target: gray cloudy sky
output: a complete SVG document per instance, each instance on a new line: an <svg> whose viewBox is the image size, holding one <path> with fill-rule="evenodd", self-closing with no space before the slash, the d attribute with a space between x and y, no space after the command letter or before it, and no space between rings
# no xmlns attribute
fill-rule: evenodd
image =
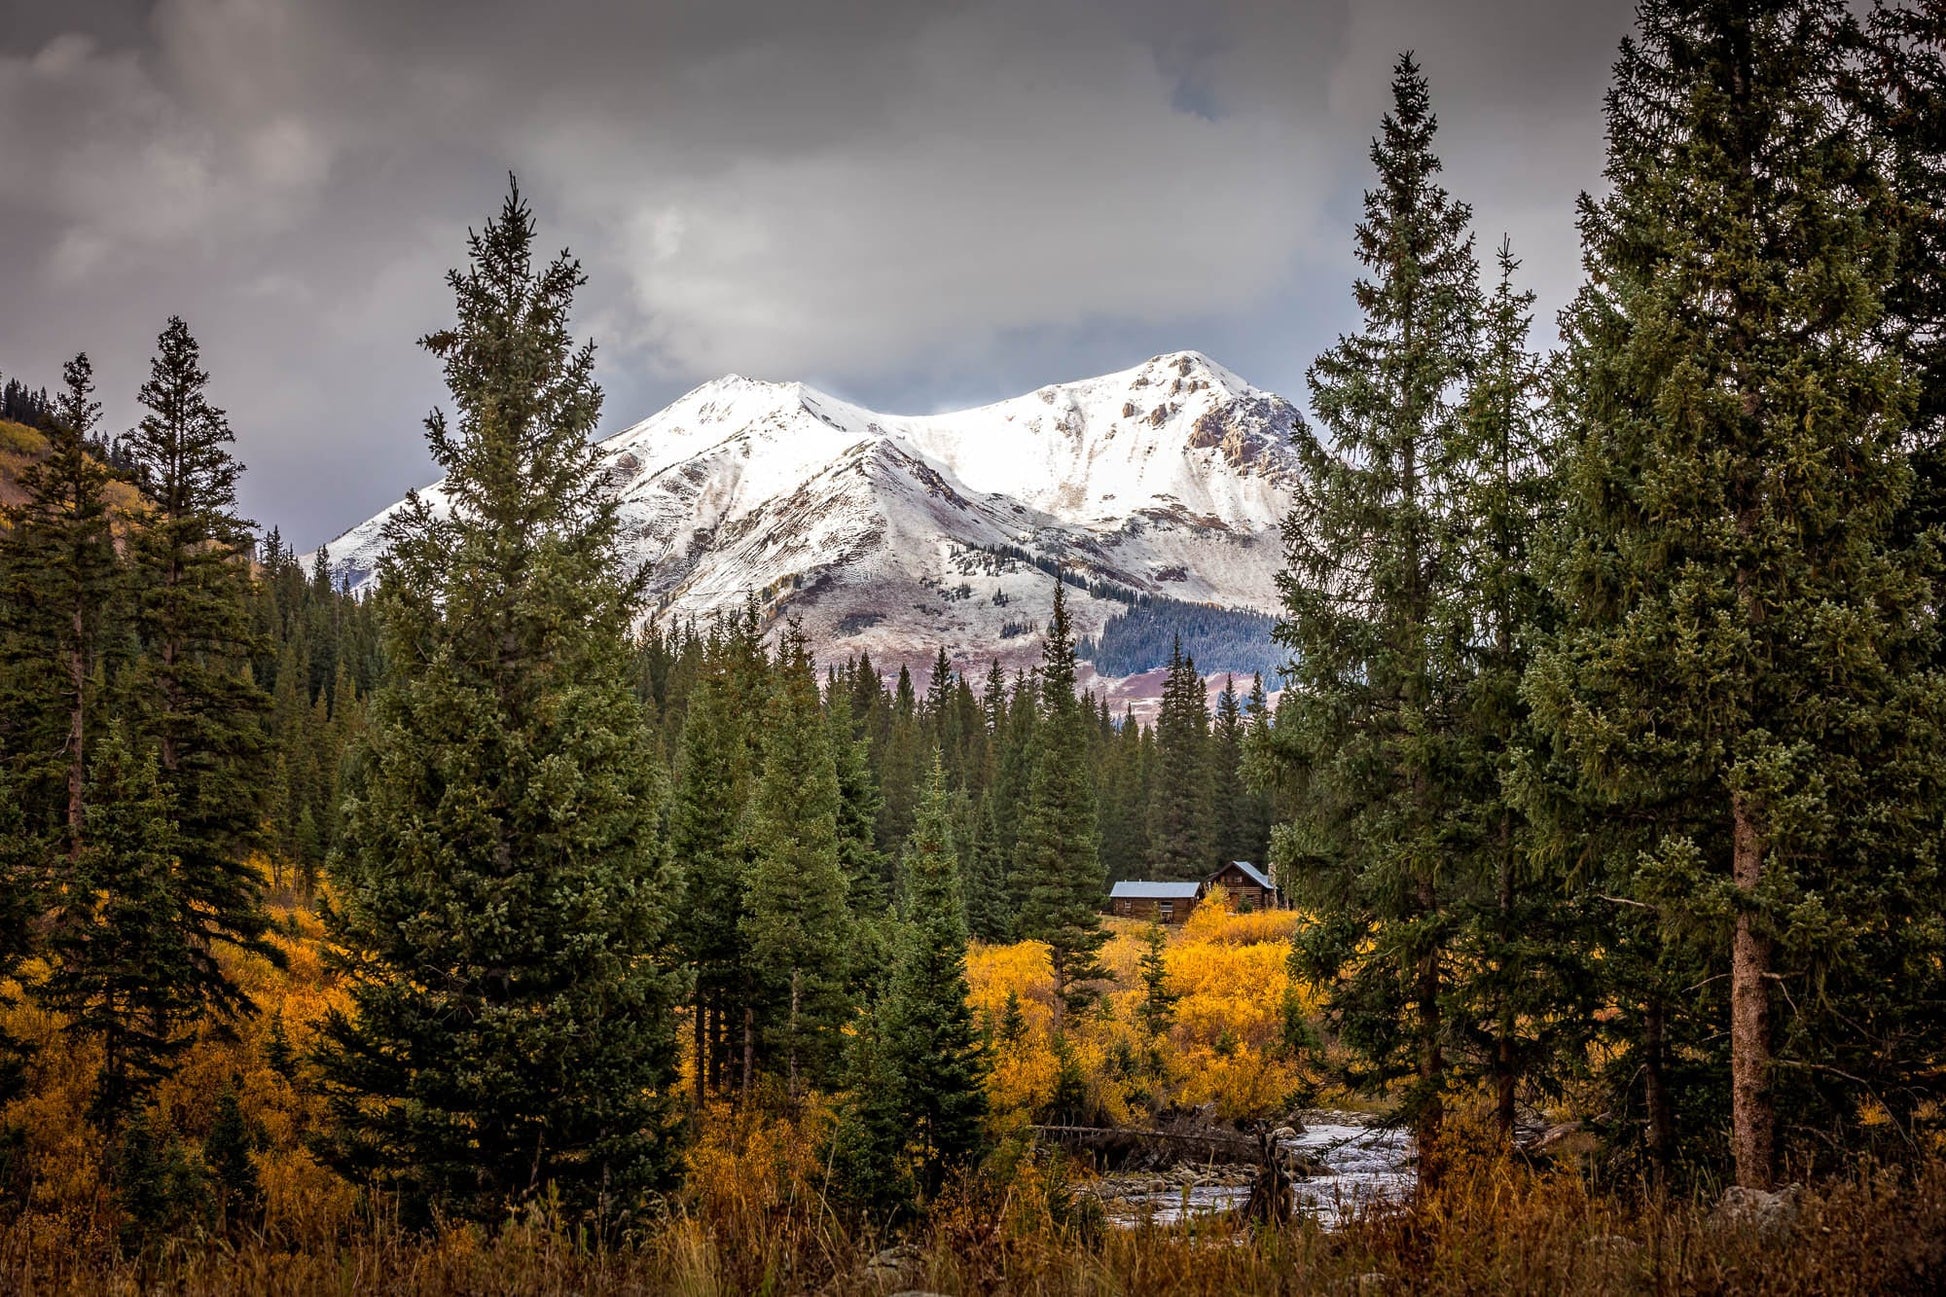
<svg viewBox="0 0 1946 1297"><path fill-rule="evenodd" d="M94 355L112 428L127 427L153 338L172 311L188 319L238 435L245 511L308 548L428 478L419 419L442 395L435 366L411 341L450 314L441 277L517 171L550 246L570 245L588 269L578 328L599 341L610 431L723 371L805 380L879 408L916 412L975 403L1192 347L1301 402L1308 359L1351 323L1349 237L1393 58L1415 48L1431 77L1450 189L1475 206L1483 246L1510 233L1549 323L1578 276L1572 201L1600 177L1601 97L1629 0L548 0L0 0L0 370L52 385L63 357L82 348Z"/></svg>

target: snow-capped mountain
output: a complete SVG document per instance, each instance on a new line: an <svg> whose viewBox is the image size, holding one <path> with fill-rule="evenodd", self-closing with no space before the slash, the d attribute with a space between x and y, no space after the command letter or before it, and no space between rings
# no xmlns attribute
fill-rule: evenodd
<svg viewBox="0 0 1946 1297"><path fill-rule="evenodd" d="M1139 594L1269 612L1277 608L1273 576L1282 558L1277 531L1297 469L1290 436L1301 417L1291 404L1191 351L1099 378L1052 386L989 406L939 415L905 416L877 413L804 386L728 376L700 386L661 411L605 441L632 559L651 565L656 617L707 617L738 608L755 592L766 611L799 617L823 660L867 649L880 663L927 660L941 643L963 661L1022 660L1036 651L1052 593L1047 567L1058 561L1090 582L1095 593L1070 590L1077 631L1089 636ZM329 542L332 567L354 589L371 582L392 508ZM439 508L446 502L437 483L420 493Z"/></svg>

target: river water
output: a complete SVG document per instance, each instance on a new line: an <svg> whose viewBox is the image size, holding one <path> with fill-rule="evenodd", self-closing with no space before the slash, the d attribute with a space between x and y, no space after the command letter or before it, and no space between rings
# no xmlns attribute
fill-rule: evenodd
<svg viewBox="0 0 1946 1297"><path fill-rule="evenodd" d="M1303 1132L1283 1142L1320 1168L1320 1174L1297 1180L1293 1189L1295 1210L1315 1217L1328 1229L1347 1215L1378 1205L1403 1201L1414 1187L1413 1142L1408 1133L1373 1126L1357 1113L1322 1111L1305 1114ZM1235 1173L1177 1186L1157 1187L1153 1177L1131 1179L1127 1193L1118 1190L1125 1177L1107 1176L1098 1192L1110 1222L1130 1227L1146 1221L1169 1226L1191 1217L1243 1207L1251 1190L1247 1175Z"/></svg>

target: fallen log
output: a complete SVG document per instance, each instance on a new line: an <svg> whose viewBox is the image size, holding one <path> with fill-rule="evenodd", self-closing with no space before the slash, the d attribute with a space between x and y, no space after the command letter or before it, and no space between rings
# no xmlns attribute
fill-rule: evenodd
<svg viewBox="0 0 1946 1297"><path fill-rule="evenodd" d="M1174 1131L1117 1127L1038 1125L1031 1127L1039 1137L1070 1149L1086 1152L1097 1170L1154 1170L1187 1163L1263 1166L1274 1159L1287 1174L1310 1174L1306 1161L1259 1133L1205 1128L1193 1131Z"/></svg>

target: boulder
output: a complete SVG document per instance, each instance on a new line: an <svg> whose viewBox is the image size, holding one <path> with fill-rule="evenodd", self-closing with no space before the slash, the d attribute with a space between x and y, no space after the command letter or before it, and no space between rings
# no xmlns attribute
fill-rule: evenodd
<svg viewBox="0 0 1946 1297"><path fill-rule="evenodd" d="M1724 1227L1757 1229L1765 1232L1781 1232L1787 1230L1796 1220L1801 1186L1793 1184L1774 1192L1735 1186L1726 1189L1712 1217L1714 1222Z"/></svg>

